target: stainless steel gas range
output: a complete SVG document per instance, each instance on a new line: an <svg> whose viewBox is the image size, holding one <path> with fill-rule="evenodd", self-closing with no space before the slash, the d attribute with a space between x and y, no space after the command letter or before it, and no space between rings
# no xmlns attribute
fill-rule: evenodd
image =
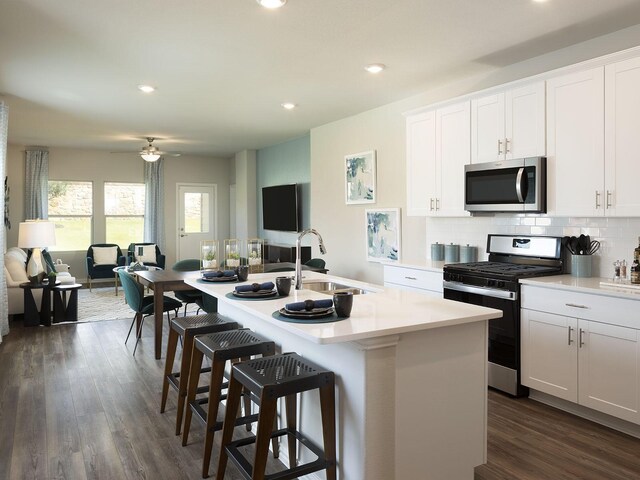
<svg viewBox="0 0 640 480"><path fill-rule="evenodd" d="M488 261L469 263L448 264L444 265L444 298L503 310L503 318L489 321L488 362L489 360L488 379L489 386L515 396L527 395L528 389L520 383L520 296L519 279L523 278L561 274L563 270L561 256L561 237L500 235L490 234L487 241Z"/></svg>

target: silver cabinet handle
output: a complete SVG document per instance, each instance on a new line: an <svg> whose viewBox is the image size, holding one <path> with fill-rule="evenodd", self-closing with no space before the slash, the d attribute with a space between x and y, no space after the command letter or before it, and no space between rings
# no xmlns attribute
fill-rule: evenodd
<svg viewBox="0 0 640 480"><path fill-rule="evenodd" d="M434 199L432 198L430 198L430 211L433 211L434 209Z"/></svg>
<svg viewBox="0 0 640 480"><path fill-rule="evenodd" d="M572 337L571 339L573 328L570 326L568 326L568 345L571 345L573 342Z"/></svg>
<svg viewBox="0 0 640 480"><path fill-rule="evenodd" d="M505 138L505 143L506 153L510 153L511 151L510 146L511 140L507 138Z"/></svg>
<svg viewBox="0 0 640 480"><path fill-rule="evenodd" d="M599 203L600 192L598 191L596 191L596 197L595 208L598 209L600 208L600 201Z"/></svg>
<svg viewBox="0 0 640 480"><path fill-rule="evenodd" d="M579 330L579 345L580 349L584 344L583 337L583 335L585 331L581 328Z"/></svg>
<svg viewBox="0 0 640 480"><path fill-rule="evenodd" d="M503 143L501 139L498 139L498 155L502 155L503 154L502 147L502 143Z"/></svg>
<svg viewBox="0 0 640 480"><path fill-rule="evenodd" d="M606 208L610 208L612 207L611 200L612 192L608 190L606 192Z"/></svg>
<svg viewBox="0 0 640 480"><path fill-rule="evenodd" d="M589 309L589 307L584 305L569 303L564 304L569 307L585 309Z"/></svg>
<svg viewBox="0 0 640 480"><path fill-rule="evenodd" d="M439 209L439 200L437 197L435 200L436 211L440 210Z"/></svg>
<svg viewBox="0 0 640 480"><path fill-rule="evenodd" d="M404 278L409 280L413 280L414 281L418 279L416 277L406 276Z"/></svg>

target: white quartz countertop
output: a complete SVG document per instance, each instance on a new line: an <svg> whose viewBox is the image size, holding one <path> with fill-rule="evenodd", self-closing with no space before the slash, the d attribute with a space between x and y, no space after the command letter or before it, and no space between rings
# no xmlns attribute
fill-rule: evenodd
<svg viewBox="0 0 640 480"><path fill-rule="evenodd" d="M219 303L225 303L251 314L271 324L314 342L322 344L337 343L361 340L450 326L502 317L502 311L433 297L425 294L374 285L343 278L309 271L304 271L304 280L314 279L332 281L366 290L372 293L354 296L353 307L350 318L341 321L315 324L291 323L272 318L272 314L289 303L310 299L314 300L331 297L325 294L308 290L296 291L293 287L288 297L263 300L246 300L226 297L238 283L211 283L200 281L198 273L194 272L194 276L185 280L187 284L218 298ZM284 275L280 273L250 274L247 283L274 281L275 277Z"/></svg>
<svg viewBox="0 0 640 480"><path fill-rule="evenodd" d="M640 300L640 289L625 288L624 284L613 286L606 286L601 284L601 282L609 283L613 281L608 278L602 278L596 277L584 278L567 275L552 276L521 279L520 283L524 285L530 285L549 288L601 295L636 300Z"/></svg>

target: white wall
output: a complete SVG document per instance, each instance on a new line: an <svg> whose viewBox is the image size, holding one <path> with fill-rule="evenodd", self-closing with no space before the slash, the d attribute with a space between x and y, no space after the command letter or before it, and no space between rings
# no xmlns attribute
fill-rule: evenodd
<svg viewBox="0 0 640 480"><path fill-rule="evenodd" d="M327 265L331 273L382 284L382 269L380 265L366 261L364 206L344 205L344 174L343 163L345 155L373 149L377 151L377 202L368 208L402 207L402 241L401 262L406 263L421 263L427 256L428 245L433 242L461 242L484 246L487 233L515 230L519 233L545 233L562 235L593 232L593 236L605 238L604 256L597 263L596 271L608 275L607 263L618 258L630 258L640 231L640 219L542 219L510 217L451 219L426 219L418 217L406 217L405 158L405 132L403 112L462 95L639 45L640 26L634 26L609 35L576 45L486 74L465 79L422 94L316 128L311 130L311 224L321 232L327 245ZM392 74L391 67L385 74Z"/></svg>
<svg viewBox="0 0 640 480"><path fill-rule="evenodd" d="M235 196L236 200L235 217L236 238L243 239L256 238L257 234L257 224L256 161L256 150L245 150L235 155ZM228 238L220 236L221 239Z"/></svg>
<svg viewBox="0 0 640 480"><path fill-rule="evenodd" d="M93 243L104 242L105 235L103 183L107 181L135 182L144 183L143 162L138 155L112 154L102 151L78 149L49 148L49 180L75 180L92 181L94 186L94 210ZM166 245L163 253L167 254L167 265L175 264L177 218L176 203L176 183L214 183L218 185L218 231L221 239L229 235L229 174L230 160L205 157L184 155L180 157L169 157L165 159L165 231ZM24 180L25 172L24 151L25 147L21 145L9 145L7 160L7 173L11 190L10 215L13 228L8 232L7 247L17 246L18 225L24 218ZM81 279L86 278L86 269L84 261L86 250L79 252L56 252L53 258L60 258L71 265L71 273Z"/></svg>

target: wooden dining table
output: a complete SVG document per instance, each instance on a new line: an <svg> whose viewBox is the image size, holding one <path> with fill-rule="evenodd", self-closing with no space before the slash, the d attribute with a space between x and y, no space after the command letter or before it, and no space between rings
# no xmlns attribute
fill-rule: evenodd
<svg viewBox="0 0 640 480"><path fill-rule="evenodd" d="M136 276L139 283L153 290L154 300L154 328L155 356L156 360L161 358L162 342L163 316L163 299L164 293L168 291L187 290L191 290L194 288L184 283L185 278L193 278L195 272L182 272L170 270L150 270L146 271L137 271ZM141 320L138 315L137 322L137 329Z"/></svg>

